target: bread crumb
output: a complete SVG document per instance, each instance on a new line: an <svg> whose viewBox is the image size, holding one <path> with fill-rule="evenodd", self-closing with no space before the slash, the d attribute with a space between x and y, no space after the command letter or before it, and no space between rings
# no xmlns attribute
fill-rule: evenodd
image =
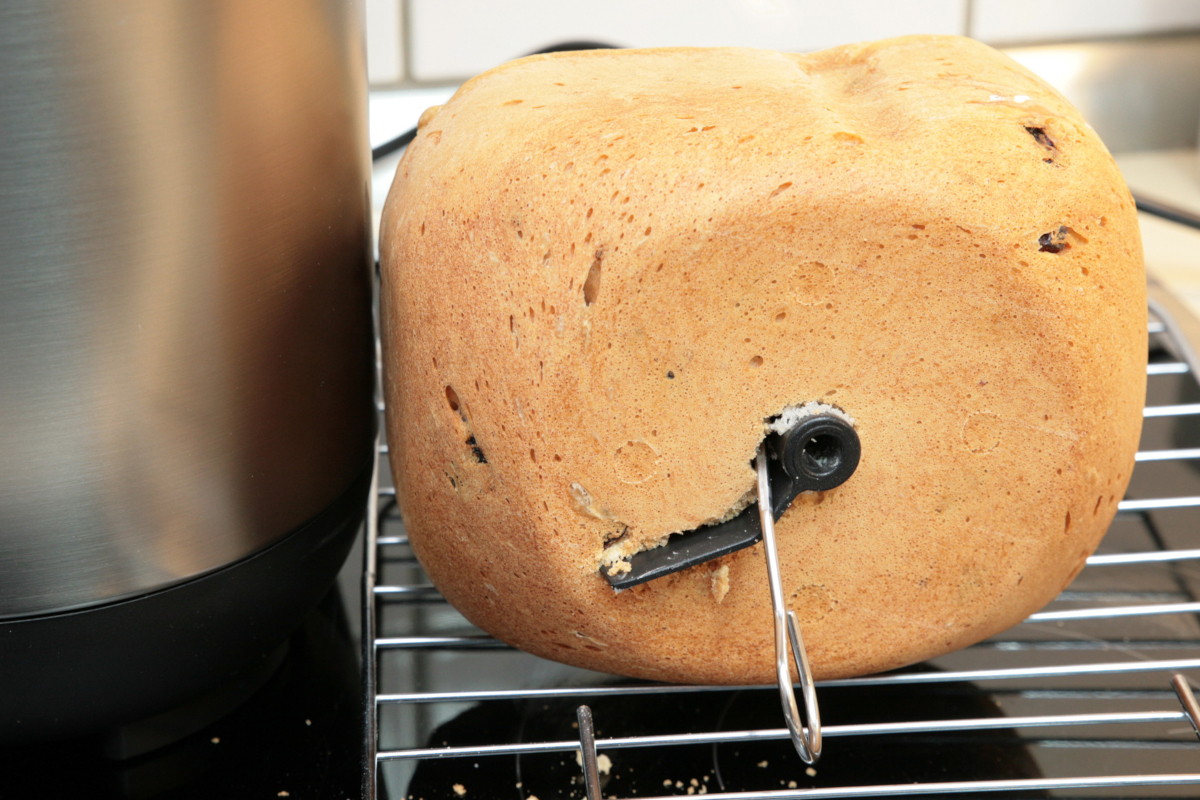
<svg viewBox="0 0 1200 800"><path fill-rule="evenodd" d="M669 787L673 784L672 783L670 779L665 779L663 782L663 786L665 787Z"/></svg>
<svg viewBox="0 0 1200 800"><path fill-rule="evenodd" d="M787 787L787 788L792 789L798 788L797 787L797 782L793 780L788 782Z"/></svg>
<svg viewBox="0 0 1200 800"><path fill-rule="evenodd" d="M283 797L287 797L289 796L289 792L285 791L279 791L276 796Z"/></svg>
<svg viewBox="0 0 1200 800"><path fill-rule="evenodd" d="M698 787L699 783L697 779L694 778L690 780L690 785L694 787Z"/></svg>
<svg viewBox="0 0 1200 800"><path fill-rule="evenodd" d="M695 787L691 786L687 787L687 795L691 795L695 794Z"/></svg>
<svg viewBox="0 0 1200 800"><path fill-rule="evenodd" d="M606 754L599 754L597 757L597 768L600 773L606 775L610 774L612 767L611 759ZM576 751L576 764L582 767L583 763L581 751ZM669 785L669 780L668 782L663 785Z"/></svg>
<svg viewBox="0 0 1200 800"><path fill-rule="evenodd" d="M828 404L811 401L802 405L786 406L778 416L765 425L767 431L773 433L781 435L785 433L806 417L822 414L828 414L842 419L853 426L856 421L840 409Z"/></svg>
<svg viewBox="0 0 1200 800"><path fill-rule="evenodd" d="M817 774L817 770L811 766L806 769L806 774L810 777L815 777Z"/></svg>
<svg viewBox="0 0 1200 800"><path fill-rule="evenodd" d="M760 762L756 765L760 768L767 768L768 766L768 760L764 760Z"/></svg>
<svg viewBox="0 0 1200 800"><path fill-rule="evenodd" d="M711 581L711 593L717 603L720 604L729 592L729 568L728 564L724 564L712 572Z"/></svg>
<svg viewBox="0 0 1200 800"><path fill-rule="evenodd" d="M215 744L219 744L220 742L220 738L218 737L212 737L211 742L211 743Z"/></svg>
<svg viewBox="0 0 1200 800"><path fill-rule="evenodd" d="M452 788L455 793L459 796L463 796L467 793L465 787L461 784L454 784Z"/></svg>
<svg viewBox="0 0 1200 800"><path fill-rule="evenodd" d="M614 562L607 571L607 574L611 577L630 572L632 568L631 563L626 560Z"/></svg>
<svg viewBox="0 0 1200 800"><path fill-rule="evenodd" d="M627 536L623 534L609 544L602 550L600 559L601 567L610 566L609 574L614 575L629 571L631 567L628 562L629 558L639 552L660 547L668 541L670 534L664 535L653 541L639 543L635 536ZM613 572L614 568L617 572Z"/></svg>

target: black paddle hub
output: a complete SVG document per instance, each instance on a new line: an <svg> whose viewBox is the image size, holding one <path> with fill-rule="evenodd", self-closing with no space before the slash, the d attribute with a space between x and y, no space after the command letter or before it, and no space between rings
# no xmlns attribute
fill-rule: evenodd
<svg viewBox="0 0 1200 800"><path fill-rule="evenodd" d="M807 491L827 491L844 483L855 472L862 452L855 428L841 416L822 414L804 418L781 435L773 433L767 437L766 447L772 456L768 465L773 519L778 520L800 493ZM751 546L762 539L762 528L757 504L752 504L731 520L671 536L665 545L633 555L629 560L631 570L610 576L608 567L602 567L601 572L614 589L625 589Z"/></svg>

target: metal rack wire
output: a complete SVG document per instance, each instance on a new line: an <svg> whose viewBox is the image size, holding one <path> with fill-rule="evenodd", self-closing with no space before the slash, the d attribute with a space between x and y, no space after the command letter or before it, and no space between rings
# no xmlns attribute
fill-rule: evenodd
<svg viewBox="0 0 1200 800"><path fill-rule="evenodd" d="M1120 503L1117 521L1083 573L1055 602L1008 632L936 661L935 668L818 683L818 689L858 692L972 684L995 699L1003 715L844 722L822 727L832 752L846 740L886 737L887 742L1012 731L1024 746L1041 748L1040 772L1063 768L1063 774L998 779L891 781L862 785L810 786L801 764L797 777L779 789L742 791L716 772L716 781L666 782L639 797L696 793L726 799L866 797L993 793L1035 796L1200 796L1200 709L1181 671L1200 670L1200 572L1191 569L1200 556L1200 510L1200 478L1185 492L1191 461L1200 462L1200 425L1179 424L1200 413L1200 391L1194 354L1167 310L1152 305L1150 395L1139 465L1128 497ZM789 739L788 729L777 727L596 736L589 708L580 704L576 735L532 741L432 742L441 724L474 707L500 703L600 703L612 699L732 697L773 688L619 684L597 674L563 668L543 670L526 655L515 670L504 659L518 654L466 624L425 580L409 548L384 457L379 459L368 507L363 587L364 675L366 749L364 768L367 797L376 798L381 771L391 765L405 766L390 783L394 792L414 776L417 764L454 759L468 783L480 759L558 753L576 756L580 766L559 794L599 800L602 789L599 752L710 747L715 761L719 747L737 746L753 761L755 747ZM1074 774L1072 759L1044 757L1056 748L1100 753L1086 764L1129 763L1128 752L1167 753L1170 764L1196 765L1196 771L1151 769L1144 774ZM473 682L491 683L494 688L435 689L439 669L451 670L463 658ZM475 796L532 796L519 780L508 789ZM409 657L389 678L381 661L398 653ZM411 712L405 724L383 718L396 709ZM1085 708L1070 714L1058 709L1065 703ZM1175 471L1164 476L1148 472L1166 465ZM469 790L457 783L452 790L461 797ZM1156 394L1179 402L1153 402Z"/></svg>

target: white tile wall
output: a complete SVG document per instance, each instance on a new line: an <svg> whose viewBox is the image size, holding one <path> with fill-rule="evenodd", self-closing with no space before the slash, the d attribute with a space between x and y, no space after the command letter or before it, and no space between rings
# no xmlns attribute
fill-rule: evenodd
<svg viewBox="0 0 1200 800"><path fill-rule="evenodd" d="M814 50L846 42L919 32L969 34L990 43L1006 45L1200 29L1200 0L366 0L369 75L373 86L457 82L504 61L557 42L586 39L630 46L703 45L737 45L796 51ZM407 56L412 73L405 74Z"/></svg>
<svg viewBox="0 0 1200 800"><path fill-rule="evenodd" d="M737 45L792 51L814 50L848 42L914 33L964 33L967 0L657 0L408 0L412 78L419 81L454 80L473 75L503 62L554 43L584 39L626 46Z"/></svg>
<svg viewBox="0 0 1200 800"><path fill-rule="evenodd" d="M404 57L402 27L402 0L366 0L366 31L368 80L373 85L384 85L395 84L404 78Z"/></svg>
<svg viewBox="0 0 1200 800"><path fill-rule="evenodd" d="M1178 29L1200 28L1200 3L1196 0L972 0L970 35L989 43L1012 44L1162 32Z"/></svg>

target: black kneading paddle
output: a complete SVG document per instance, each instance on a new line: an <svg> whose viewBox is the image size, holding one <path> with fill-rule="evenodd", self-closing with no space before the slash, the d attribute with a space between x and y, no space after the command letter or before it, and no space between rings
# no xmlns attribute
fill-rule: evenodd
<svg viewBox="0 0 1200 800"><path fill-rule="evenodd" d="M843 418L827 413L804 418L782 435L770 434L766 444L775 454L768 467L773 516L777 521L802 491L827 491L845 482L855 472L861 453L860 443L854 427ZM762 539L762 530L757 504L752 504L731 520L672 536L665 545L633 555L629 560L631 570L610 576L608 566L601 567L601 573L614 589L625 589L751 546Z"/></svg>

